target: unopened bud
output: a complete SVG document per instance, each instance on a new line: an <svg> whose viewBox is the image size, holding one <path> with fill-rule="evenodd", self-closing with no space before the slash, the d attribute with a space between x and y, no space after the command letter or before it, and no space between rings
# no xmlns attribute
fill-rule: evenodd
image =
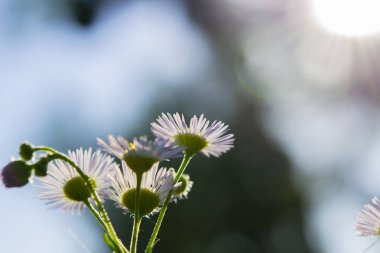
<svg viewBox="0 0 380 253"><path fill-rule="evenodd" d="M13 161L8 164L8 165L4 167L1 173L1 178L5 186L9 188L12 187L21 187L27 184L31 175L31 170L32 170L31 166L30 166L23 161Z"/></svg>
<svg viewBox="0 0 380 253"><path fill-rule="evenodd" d="M42 157L37 163L33 165L33 167L35 171L35 175L38 177L43 177L47 175L47 172L48 164L50 161L51 160L47 157Z"/></svg>
<svg viewBox="0 0 380 253"><path fill-rule="evenodd" d="M49 162L55 159L57 159L57 156L54 154L50 154L52 155L46 155L48 156L41 157L39 161L33 165L33 167L35 171L35 175L39 177L45 177L47 174L48 166Z"/></svg>
<svg viewBox="0 0 380 253"><path fill-rule="evenodd" d="M23 160L28 161L32 159L34 151L32 145L26 142L25 142L20 145L20 147L19 152L20 156Z"/></svg>

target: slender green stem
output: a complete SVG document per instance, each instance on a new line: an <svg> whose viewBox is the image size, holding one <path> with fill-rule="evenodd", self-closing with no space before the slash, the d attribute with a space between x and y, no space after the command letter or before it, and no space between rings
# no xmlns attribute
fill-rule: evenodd
<svg viewBox="0 0 380 253"><path fill-rule="evenodd" d="M176 172L176 176L174 180L174 184L176 184L178 182L186 168L190 161L192 157L191 155L188 155L186 153L182 161L177 173Z"/></svg>
<svg viewBox="0 0 380 253"><path fill-rule="evenodd" d="M137 251L138 233L139 235L140 226L142 218L140 217L134 219L133 231L133 235L131 249L131 253L136 253Z"/></svg>
<svg viewBox="0 0 380 253"><path fill-rule="evenodd" d="M88 200L84 202L88 208L98 221L101 225L102 225L103 229L107 230L107 227L105 223L98 212L91 203Z"/></svg>
<svg viewBox="0 0 380 253"><path fill-rule="evenodd" d="M173 194L174 190L171 190L168 194L163 206L160 211L159 216L156 223L150 239L145 251L145 253L151 253L156 242L156 238L157 236L163 220L167 209ZM174 184L176 184L181 177L192 157L193 156L185 154L182 161L175 178L174 180Z"/></svg>
<svg viewBox="0 0 380 253"><path fill-rule="evenodd" d="M117 246L120 252L128 252L128 251L121 242L117 236L116 232L113 227L108 215L101 201L99 196L94 188L92 180L68 157L52 148L44 146L39 146L34 148L34 151L47 151L52 153L58 157L56 158L66 162L75 169L78 174L82 177L94 200L99 210L100 217L104 222L105 227L108 233L113 240Z"/></svg>
<svg viewBox="0 0 380 253"><path fill-rule="evenodd" d="M134 222L130 249L131 249L131 253L136 253L137 251L137 247L138 237L140 226L142 216L141 218L140 215L140 194L141 188L142 174L136 174L137 183L136 188L135 208L134 218Z"/></svg>

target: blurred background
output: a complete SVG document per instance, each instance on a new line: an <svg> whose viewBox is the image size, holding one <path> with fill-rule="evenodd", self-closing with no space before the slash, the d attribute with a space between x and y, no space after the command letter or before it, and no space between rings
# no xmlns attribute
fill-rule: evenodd
<svg viewBox="0 0 380 253"><path fill-rule="evenodd" d="M149 125L162 112L183 112L187 118L203 113L211 120L218 119L227 123L236 137L235 148L218 159L199 156L194 159L187 171L195 182L188 199L171 206L164 221L155 252L160 253L314 253L361 252L377 239L359 238L354 232L355 214L375 195L380 196L380 114L380 83L379 4L372 0L162 0L1 0L0 6L0 162L3 167L13 155L17 157L18 145L26 139L36 145L46 144L63 151L80 147L96 147L95 139L111 133L130 137L149 133ZM34 184L20 189L0 189L0 252L39 253L92 253L109 252L103 241L100 227L86 210L80 217L49 209L37 199ZM107 203L117 230L127 245L131 232L131 218ZM156 217L144 221L141 244L149 238ZM380 242L369 251L380 251Z"/></svg>

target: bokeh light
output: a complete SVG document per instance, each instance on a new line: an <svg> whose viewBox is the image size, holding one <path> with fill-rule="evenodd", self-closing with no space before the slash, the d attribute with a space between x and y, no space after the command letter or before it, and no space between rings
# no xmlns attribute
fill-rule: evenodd
<svg viewBox="0 0 380 253"><path fill-rule="evenodd" d="M379 32L380 28L380 16L377 14L380 7L380 2L375 0L312 0L312 6L315 17L322 26L333 33L350 36L359 36L370 35Z"/></svg>

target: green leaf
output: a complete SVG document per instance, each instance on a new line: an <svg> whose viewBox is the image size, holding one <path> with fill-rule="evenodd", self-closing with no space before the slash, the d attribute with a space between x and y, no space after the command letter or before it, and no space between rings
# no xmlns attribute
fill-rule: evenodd
<svg viewBox="0 0 380 253"><path fill-rule="evenodd" d="M107 233L105 233L104 236L104 240L108 246L109 246L112 251L118 253L122 253L118 248L115 242L111 239Z"/></svg>

